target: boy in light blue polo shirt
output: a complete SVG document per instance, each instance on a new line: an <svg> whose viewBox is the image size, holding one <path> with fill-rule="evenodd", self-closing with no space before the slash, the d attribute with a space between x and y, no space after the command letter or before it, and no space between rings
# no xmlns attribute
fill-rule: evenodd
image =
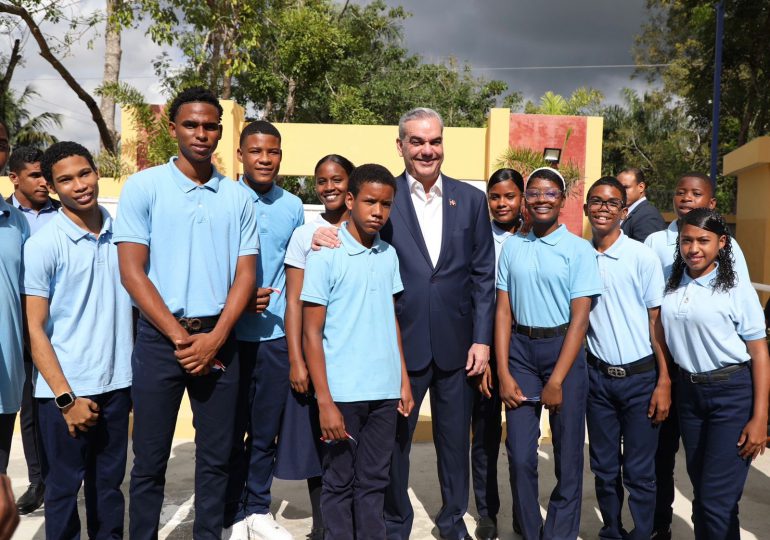
<svg viewBox="0 0 770 540"><path fill-rule="evenodd" d="M178 410L185 391L189 396L196 433L194 538L199 539L221 539L240 372L234 325L254 295L258 244L253 204L244 189L218 172L211 162L222 133L222 107L214 94L202 88L189 88L176 96L169 107L169 132L177 141L178 153L169 163L142 171L127 179L120 198L115 237L118 248L122 281L140 312L132 361L134 374L132 393L134 405L133 444L134 457L130 489L130 537L135 540L157 538L163 500L166 468L170 455Z"/></svg>
<svg viewBox="0 0 770 540"><path fill-rule="evenodd" d="M284 263L286 250L294 230L304 223L304 209L300 199L275 184L282 158L280 133L270 122L256 120L243 129L237 154L244 167L244 174L239 183L239 188L249 199L255 210L260 243L259 263L256 273L257 289L254 300L239 319L235 329L241 363L239 399L236 411L235 438L230 462L232 467L224 524L235 538L245 537L246 533L254 537L272 540L289 540L292 536L275 521L270 513L271 489L277 437L281 427L281 418L289 389L289 360L284 328L286 274ZM244 432L248 435L244 446Z"/></svg>
<svg viewBox="0 0 770 540"><path fill-rule="evenodd" d="M388 219L396 188L395 179L383 166L370 164L357 167L350 176L346 204L351 213L350 220L339 229L342 249L323 249L308 256L302 293L304 351L319 406L321 431L328 445L323 460L323 484L321 503L327 538L386 538L383 513L385 490L389 482L389 468L396 428L397 413L408 416L413 406L410 383L406 370L395 313L393 296L403 290L395 249L380 239L378 232Z"/></svg>
<svg viewBox="0 0 770 540"><path fill-rule="evenodd" d="M50 223L25 244L24 304L32 357L35 365L34 390L38 405L41 445L46 458L44 462L46 537L52 539L79 537L80 532L77 499L81 484L85 483L86 508L90 537L121 537L123 533L124 499L120 487L125 473L132 373L130 361L133 337L131 300L120 282L117 251L113 241L111 216L97 204L99 179L91 154L78 143L62 142L51 146L42 156L41 169L49 185L58 195L63 207Z"/></svg>
<svg viewBox="0 0 770 540"><path fill-rule="evenodd" d="M663 296L663 273L656 255L649 248L625 235L619 226L627 214L625 189L615 177L603 177L594 183L588 192L584 211L592 227L593 241L603 288L590 313L587 337L587 354L589 385L586 416L590 443L591 468L594 473L597 498L604 525L598 536L602 538L648 540L652 531L655 502L655 458L658 436L657 426L666 418L670 405L670 383L660 316L660 307ZM623 496L621 484L629 491L629 506L634 523L630 534L624 531L621 519Z"/></svg>

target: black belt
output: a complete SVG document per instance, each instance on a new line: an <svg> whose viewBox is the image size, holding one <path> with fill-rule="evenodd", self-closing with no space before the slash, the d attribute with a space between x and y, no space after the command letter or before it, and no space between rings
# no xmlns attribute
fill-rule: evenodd
<svg viewBox="0 0 770 540"><path fill-rule="evenodd" d="M524 335L532 339L540 339L551 338L565 335L569 327L569 322L562 325L554 327L532 327L516 324L514 329L519 334Z"/></svg>
<svg viewBox="0 0 770 540"><path fill-rule="evenodd" d="M182 328L189 333L196 333L206 331L214 328L218 322L220 315L215 316L201 317L175 317L175 318ZM153 325L144 315L140 313L140 318L149 324Z"/></svg>
<svg viewBox="0 0 770 540"><path fill-rule="evenodd" d="M731 375L749 367L750 362L743 362L745 363L731 365L711 371L700 373L692 373L680 368L680 377L686 381L695 384L699 384L726 381L730 379Z"/></svg>
<svg viewBox="0 0 770 540"><path fill-rule="evenodd" d="M624 378L629 376L647 372L653 370L656 365L655 357L652 355L630 363L621 365L614 365L606 363L591 353L587 351L586 359L589 365L598 369L609 377L616 378Z"/></svg>

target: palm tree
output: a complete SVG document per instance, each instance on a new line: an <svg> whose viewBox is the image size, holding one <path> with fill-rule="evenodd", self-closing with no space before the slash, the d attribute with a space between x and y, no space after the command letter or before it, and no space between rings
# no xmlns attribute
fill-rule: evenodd
<svg viewBox="0 0 770 540"><path fill-rule="evenodd" d="M11 133L10 141L12 146L30 146L43 149L59 140L48 131L55 127L61 127L61 115L53 112L44 112L34 117L28 109L28 105L38 97L39 93L30 86L26 86L19 96L14 91L9 89L5 95L0 98L4 100L5 121Z"/></svg>

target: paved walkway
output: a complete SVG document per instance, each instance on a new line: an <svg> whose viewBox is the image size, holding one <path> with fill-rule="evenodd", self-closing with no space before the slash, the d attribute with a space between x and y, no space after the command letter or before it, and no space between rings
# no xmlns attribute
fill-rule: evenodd
<svg viewBox="0 0 770 540"><path fill-rule="evenodd" d="M161 518L160 539L192 539L192 522L194 445L191 441L177 440L169 463L165 504ZM435 465L435 452L431 443L419 443L414 445L412 452L411 496L416 514L412 538L420 540L438 538L438 533L431 520L441 505ZM756 461L749 476L741 505L742 540L768 538L770 527L770 452ZM305 538L311 523L309 503L304 482L289 482L276 480L273 487L274 509L278 520L299 540ZM673 533L675 539L693 538L690 520L691 506L691 492L681 453L676 469L677 487ZM587 446L584 473L584 495L581 525L581 538L596 538L601 522L593 490L593 479L588 468ZM499 517L501 540L520 538L513 533L511 525L511 499L507 476L507 459L503 450L499 463L499 481L501 488L502 511ZM12 479L14 492L18 495L26 488L27 479L20 439L18 435L14 440L9 472ZM540 453L540 467L541 471L540 492L541 512L554 485L551 446L545 443ZM23 518L14 538L44 540L43 509ZM469 532L473 532L474 520L470 515L466 515ZM81 497L81 518L85 532L85 516ZM127 496L128 481L122 486ZM630 518L627 514L624 521L631 524Z"/></svg>

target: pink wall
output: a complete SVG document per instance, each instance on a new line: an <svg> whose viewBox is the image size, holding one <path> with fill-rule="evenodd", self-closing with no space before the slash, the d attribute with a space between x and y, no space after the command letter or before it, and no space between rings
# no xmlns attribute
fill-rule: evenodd
<svg viewBox="0 0 770 540"><path fill-rule="evenodd" d="M585 117L519 114L510 114L509 143L510 147L526 147L540 152L547 147L562 148L561 165L571 161L580 168L581 172L585 172L586 140L587 122ZM576 235L582 236L583 223L582 216L582 208L584 196L584 181L580 180L562 211L560 220ZM569 127L572 131L565 147L564 140Z"/></svg>

